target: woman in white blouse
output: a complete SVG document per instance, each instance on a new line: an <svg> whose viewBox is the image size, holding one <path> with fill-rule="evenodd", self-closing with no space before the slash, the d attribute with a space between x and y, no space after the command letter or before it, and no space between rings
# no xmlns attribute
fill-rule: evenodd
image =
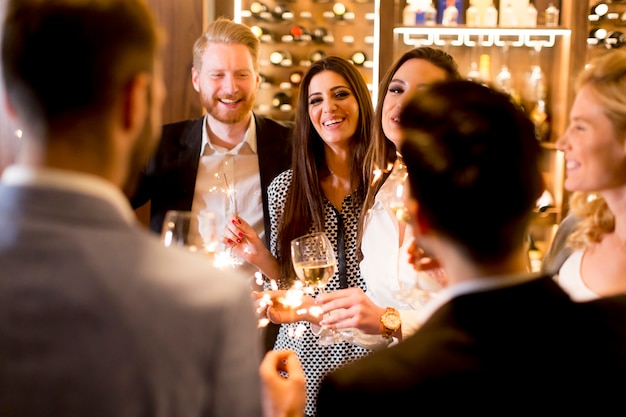
<svg viewBox="0 0 626 417"><path fill-rule="evenodd" d="M394 63L381 81L379 90L382 94L378 102L374 118L373 139L368 150L369 168L372 172L372 184L366 198L359 227L360 248L362 253L361 272L367 284L367 292L357 288L350 288L326 294L321 300L325 312L333 312L324 318L321 324L340 329L347 329L353 343L373 349L386 346L394 340L401 340L414 332L420 324L418 307L421 303L410 290L419 287L427 292L439 289L445 276L440 268L425 276L417 273L411 261L409 253L414 241L411 229L405 222L399 221L384 197L394 192L386 189L395 185L391 178L398 173L392 170L379 178L373 173L377 168L385 171L392 167L396 170L401 159L396 150L402 140L398 117L403 106L418 89L435 82L461 78L454 58L442 50L428 47L418 47L407 52ZM388 311L387 307L392 307L400 320L401 326L390 335L391 330L386 330L380 318Z"/></svg>

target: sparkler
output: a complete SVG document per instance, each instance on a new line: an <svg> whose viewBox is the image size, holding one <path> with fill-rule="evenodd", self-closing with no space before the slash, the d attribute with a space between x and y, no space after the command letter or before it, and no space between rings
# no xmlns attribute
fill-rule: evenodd
<svg viewBox="0 0 626 417"><path fill-rule="evenodd" d="M237 208L237 204L235 196L236 196L236 191L233 186L229 184L226 174L225 172L223 175L226 186L226 190L225 191L229 199L230 207L232 213L237 214L238 212Z"/></svg>
<svg viewBox="0 0 626 417"><path fill-rule="evenodd" d="M229 247L225 251L215 253L214 266L219 269L224 269L227 267L235 268L242 265L243 261L233 254ZM233 185L229 183L226 173L222 173L226 187L224 191L228 199L230 212L234 214L238 214L236 198L236 191ZM250 252L249 248L246 246L243 250Z"/></svg>
<svg viewBox="0 0 626 417"><path fill-rule="evenodd" d="M258 302L257 314L263 317L258 320L258 327L266 327L270 322L269 318L263 313L267 313L268 309L273 306L282 310L293 310L297 316L303 316L308 312L312 314L316 309L321 310L320 306L313 306L309 308L301 307L304 303L304 298L307 292L302 283L298 281L289 289L284 292L284 295L276 296L272 296L272 291L278 290L278 286L275 280L271 280L270 285L271 291L265 292ZM300 338L306 330L306 326L302 323L298 323L290 326L287 333L290 338ZM255 273L257 282L262 281L262 275L259 272Z"/></svg>

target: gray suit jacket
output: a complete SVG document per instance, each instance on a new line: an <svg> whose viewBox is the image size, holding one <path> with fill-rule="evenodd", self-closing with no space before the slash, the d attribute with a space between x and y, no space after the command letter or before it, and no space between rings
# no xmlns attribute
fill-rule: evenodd
<svg viewBox="0 0 626 417"><path fill-rule="evenodd" d="M0 186L0 415L5 417L46 416L106 417L173 416L257 416L261 414L258 369L261 353L256 324L245 280L236 275L216 270L204 258L180 250L164 248L156 237L127 222L109 202L92 196L66 191L33 187Z"/></svg>
<svg viewBox="0 0 626 417"><path fill-rule="evenodd" d="M580 219L572 215L569 215L563 219L559 225L549 248L542 261L542 271L551 275L554 275L559 273L560 268L566 259L572 254L573 250L567 244L567 239L569 236L575 229Z"/></svg>

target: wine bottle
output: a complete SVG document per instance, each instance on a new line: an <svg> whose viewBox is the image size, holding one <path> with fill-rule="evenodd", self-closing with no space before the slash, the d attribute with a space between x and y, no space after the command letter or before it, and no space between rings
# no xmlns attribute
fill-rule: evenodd
<svg viewBox="0 0 626 417"><path fill-rule="evenodd" d="M285 111L290 111L292 108L291 101L291 97L287 92L280 91L273 96L272 101L272 107L278 110Z"/></svg>
<svg viewBox="0 0 626 417"><path fill-rule="evenodd" d="M252 16L253 17L257 19L262 20L266 18L268 14L268 12L271 17L271 13L269 13L269 9L266 4L263 3L258 1L255 1L250 4L250 12Z"/></svg>
<svg viewBox="0 0 626 417"><path fill-rule="evenodd" d="M293 87L298 87L300 84L302 80L303 76L303 72L301 71L295 71L289 74L289 81Z"/></svg>
<svg viewBox="0 0 626 417"><path fill-rule="evenodd" d="M477 27L481 26L480 14L478 9L475 5L474 0L470 0L469 5L466 11L466 16L465 20L468 27Z"/></svg>
<svg viewBox="0 0 626 417"><path fill-rule="evenodd" d="M619 48L623 46L625 41L624 33L620 31L611 31L607 33L607 35L604 44L607 49L612 49Z"/></svg>
<svg viewBox="0 0 626 417"><path fill-rule="evenodd" d="M608 5L604 2L599 2L601 3L597 3L593 6L591 8L590 12L588 16L588 20L591 22L596 22L604 18L607 14L609 10L609 9Z"/></svg>
<svg viewBox="0 0 626 417"><path fill-rule="evenodd" d="M290 8L284 3L278 3L271 12L271 14L275 21L280 22L293 19L294 15Z"/></svg>
<svg viewBox="0 0 626 417"><path fill-rule="evenodd" d="M292 60L291 55L288 51L280 50L276 50L271 53L269 57L269 61L274 65L278 66L289 67L292 65Z"/></svg>
<svg viewBox="0 0 626 417"><path fill-rule="evenodd" d="M403 10L403 25L407 26L411 26L420 25L425 23L425 12L419 5L420 0L407 0L407 3Z"/></svg>
<svg viewBox="0 0 626 417"><path fill-rule="evenodd" d="M548 27L554 27L558 26L559 22L559 15L560 11L559 10L554 4L555 3L550 3L548 7L545 11L545 25Z"/></svg>
<svg viewBox="0 0 626 417"><path fill-rule="evenodd" d="M427 5L424 10L424 15L425 25L430 26L435 26L437 22L437 9L433 6L433 2L431 0Z"/></svg>
<svg viewBox="0 0 626 417"><path fill-rule="evenodd" d="M442 21L442 26L455 26L459 24L459 11L455 4L455 0L446 0L446 7L443 12Z"/></svg>
<svg viewBox="0 0 626 417"><path fill-rule="evenodd" d="M356 51L351 55L350 60L357 66L362 66L365 62L367 58L365 53L361 51Z"/></svg>
<svg viewBox="0 0 626 417"><path fill-rule="evenodd" d="M501 17L505 6L510 10L509 16L505 16L505 23L508 19L508 27L516 27L525 26L526 22L526 18L529 5L529 0L500 0L500 15ZM502 24L499 26L503 26Z"/></svg>
<svg viewBox="0 0 626 417"><path fill-rule="evenodd" d="M597 27L599 28L595 28L590 31L587 40L587 44L590 45L598 45L603 44L606 38L608 33L607 30L601 27Z"/></svg>
<svg viewBox="0 0 626 417"><path fill-rule="evenodd" d="M530 2L526 10L526 20L525 25L528 27L535 27L537 26L538 16L538 12L535 6L532 2Z"/></svg>
<svg viewBox="0 0 626 417"><path fill-rule="evenodd" d="M327 42L329 41L328 32L326 28L322 27L316 27L312 30L311 35L311 37L314 42L318 44L322 44Z"/></svg>
<svg viewBox="0 0 626 417"><path fill-rule="evenodd" d="M498 11L493 4L493 2L489 2L491 3L485 8L484 15L482 19L482 24L486 27L495 27L497 26L498 18Z"/></svg>
<svg viewBox="0 0 626 417"><path fill-rule="evenodd" d="M346 14L347 10L347 8L344 3L340 2L337 2L333 4L332 10L334 14L337 18L341 18Z"/></svg>
<svg viewBox="0 0 626 417"><path fill-rule="evenodd" d="M504 27L514 27L518 26L517 17L513 8L512 3L511 5L512 0L501 0L500 4L499 19L499 26Z"/></svg>
<svg viewBox="0 0 626 417"><path fill-rule="evenodd" d="M481 54L479 60L479 70L482 83L489 84L491 81L491 66L490 55L486 54Z"/></svg>
<svg viewBox="0 0 626 417"><path fill-rule="evenodd" d="M260 82L260 87L265 88L269 87L272 83L272 79L266 75L262 73L259 74Z"/></svg>
<svg viewBox="0 0 626 417"><path fill-rule="evenodd" d="M464 0L438 0L437 3L437 23L448 26L452 26L464 23L465 13L461 13L465 11ZM448 13L446 15L446 9L448 9ZM420 8L425 9L425 7L423 6ZM445 19L446 23L443 23Z"/></svg>
<svg viewBox="0 0 626 417"><path fill-rule="evenodd" d="M294 25L290 27L290 32L289 30L290 35L294 41L310 41L312 38L307 29L300 25Z"/></svg>
<svg viewBox="0 0 626 417"><path fill-rule="evenodd" d="M324 51L318 50L314 50L316 51L311 52L309 56L309 58L311 62L315 62L325 58L326 57L326 53Z"/></svg>
<svg viewBox="0 0 626 417"><path fill-rule="evenodd" d="M251 30L255 35L261 42L272 42L274 39L274 35L271 31L264 27L256 25L254 25L250 27Z"/></svg>

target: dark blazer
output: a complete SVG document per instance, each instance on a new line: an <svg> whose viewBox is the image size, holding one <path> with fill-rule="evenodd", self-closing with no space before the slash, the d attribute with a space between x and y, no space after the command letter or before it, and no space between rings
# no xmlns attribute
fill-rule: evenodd
<svg viewBox="0 0 626 417"><path fill-rule="evenodd" d="M381 416L399 409L412 410L416 416L426 411L437 411L441 416L456 412L466 415L508 415L555 410L566 416L568 409L574 415L586 410L610 410L623 395L617 394L624 384L623 348L606 323L587 305L574 303L549 276L510 287L459 296L449 301L434 313L414 335L394 347L373 354L327 375L322 384L318 399L318 416Z"/></svg>
<svg viewBox="0 0 626 417"><path fill-rule="evenodd" d="M191 210L202 141L203 118L195 120L188 120L164 125L160 144L139 180L138 187L131 199L131 203L135 209L151 201L150 228L153 232L160 234L166 210ZM276 175L290 167L292 122L280 122L255 114L257 139L257 155L258 153L265 230L269 230L267 187Z"/></svg>

